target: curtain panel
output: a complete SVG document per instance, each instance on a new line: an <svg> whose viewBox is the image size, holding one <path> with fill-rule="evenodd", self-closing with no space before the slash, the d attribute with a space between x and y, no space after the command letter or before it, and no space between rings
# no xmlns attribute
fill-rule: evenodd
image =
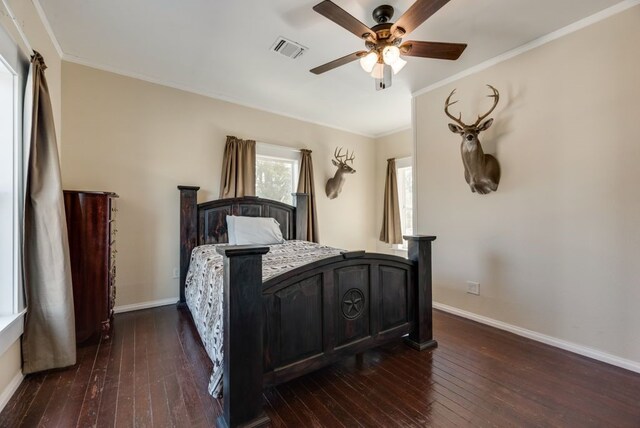
<svg viewBox="0 0 640 428"><path fill-rule="evenodd" d="M255 196L256 181L255 176L256 150L256 142L253 140L242 140L232 136L227 136L223 160L220 193L220 199L247 196Z"/></svg>
<svg viewBox="0 0 640 428"><path fill-rule="evenodd" d="M309 195L309 205L307 213L307 224L308 224L306 241L319 243L317 214L315 196L314 177L311 150L303 149L301 151L301 158L300 171L297 192L300 193L305 193Z"/></svg>
<svg viewBox="0 0 640 428"><path fill-rule="evenodd" d="M382 228L380 234L380 241L392 244L401 244L403 241L401 228L398 190L395 159L388 159L385 185Z"/></svg>
<svg viewBox="0 0 640 428"><path fill-rule="evenodd" d="M24 274L24 283L27 311L22 344L23 374L73 365L76 361L76 342L72 284L67 231L59 161L54 122L49 92L44 72L47 68L41 55L36 51L32 57L26 87L24 105L24 140L27 152L24 210L24 242L23 246Z"/></svg>

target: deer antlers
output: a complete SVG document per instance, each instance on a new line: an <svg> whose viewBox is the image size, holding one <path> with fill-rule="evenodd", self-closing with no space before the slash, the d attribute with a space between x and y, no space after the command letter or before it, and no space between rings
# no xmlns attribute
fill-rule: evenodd
<svg viewBox="0 0 640 428"><path fill-rule="evenodd" d="M341 154L342 148L341 146L339 150L336 146L336 148L334 152L334 155L335 159L341 164L346 164L346 162L351 162L352 166L353 165L353 161L355 158L355 151L352 152L350 157L347 149L347 151L345 155Z"/></svg>
<svg viewBox="0 0 640 428"><path fill-rule="evenodd" d="M445 114L450 118L460 125L464 127L467 126L462 122L461 117L461 113L460 113L458 118L454 117L449 111L449 107L457 103L458 102L457 100L452 102L451 101L451 97L455 94L456 90L457 89L454 89L447 98L445 102Z"/></svg>
<svg viewBox="0 0 640 428"><path fill-rule="evenodd" d="M499 101L499 94L498 90L494 87L490 85L486 85L492 90L493 94L486 96L494 99L493 104L493 105L489 111L485 114L481 116L478 116L478 119L475 124L477 126L483 120L491 114L496 107Z"/></svg>
<svg viewBox="0 0 640 428"><path fill-rule="evenodd" d="M490 85L486 85L494 92L486 97L494 98L493 105L488 112L483 115L479 115L477 120L474 124L473 127L479 126L480 122L490 115L496 107L499 101L499 93L497 89ZM447 98L445 102L445 114L450 118L460 125L464 127L469 127L462 121L462 117L460 112L458 119L450 113L448 108L459 101L451 101L451 97L455 94L456 90L455 88Z"/></svg>

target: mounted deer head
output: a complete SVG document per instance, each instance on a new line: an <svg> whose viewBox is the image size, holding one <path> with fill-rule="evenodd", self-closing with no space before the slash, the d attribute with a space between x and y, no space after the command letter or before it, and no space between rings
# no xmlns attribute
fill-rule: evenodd
<svg viewBox="0 0 640 428"><path fill-rule="evenodd" d="M493 124L493 119L489 119L483 122L493 111L499 102L499 93L492 85L486 85L491 89L493 93L487 97L493 98L493 105L489 111L483 115L479 116L474 124L468 125L462 122L462 113L456 118L449 111L449 107L458 102L456 101L450 101L456 90L454 89L447 98L445 104L445 112L447 116L456 122L448 125L451 131L462 136L461 151L462 158L465 171L465 179L469 185L472 191L481 194L486 194L497 190L500 178L500 167L496 158L489 154L484 154L482 147L478 138L479 133L489 128Z"/></svg>
<svg viewBox="0 0 640 428"><path fill-rule="evenodd" d="M325 191L329 199L335 199L340 193L345 180L344 174L352 174L357 171L347 164L349 161L353 166L353 161L355 157L353 151L350 156L348 150L345 154L341 154L342 148L336 148L332 162L337 168L333 178L329 179L326 184Z"/></svg>

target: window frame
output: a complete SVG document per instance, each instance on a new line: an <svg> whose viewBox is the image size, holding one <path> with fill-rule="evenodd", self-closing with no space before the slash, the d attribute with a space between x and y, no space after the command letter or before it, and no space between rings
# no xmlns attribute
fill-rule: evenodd
<svg viewBox="0 0 640 428"><path fill-rule="evenodd" d="M5 31L3 27L0 27L0 59L1 73L7 72L10 76L12 88L8 91L12 93L13 127L10 131L12 143L12 177L11 181L12 193L11 219L12 226L11 285L4 284L0 285L0 292L4 304L0 304L0 357L23 333L24 316L26 311L23 293L22 262L22 234L24 195L24 172L25 145L23 141L23 107L24 89L27 76L28 60L19 47ZM2 277L0 281L6 281Z"/></svg>
<svg viewBox="0 0 640 428"><path fill-rule="evenodd" d="M415 225L414 192L414 172L413 157L411 156L401 158L397 158L395 167L396 169L396 177L400 177L400 169L411 168L412 181L411 192L411 213L413 226ZM402 218L404 217L402 214L403 208L401 202L404 198L403 197L404 193L400 186L400 180L397 180L397 188L399 199L399 208L401 215L401 230L403 235L407 234L411 234L414 232L407 232L402 224ZM408 241L403 239L402 244L392 244L392 249L403 251L408 251Z"/></svg>
<svg viewBox="0 0 640 428"><path fill-rule="evenodd" d="M273 161L281 161L293 164L292 173L292 193L295 193L298 185L301 159L301 151L298 149L294 149L289 147L258 142L256 144L256 163L255 168L257 176L258 170L257 164L260 158ZM293 197L292 195L289 203L289 205L293 205ZM257 194L257 188L256 190L256 196L263 197Z"/></svg>

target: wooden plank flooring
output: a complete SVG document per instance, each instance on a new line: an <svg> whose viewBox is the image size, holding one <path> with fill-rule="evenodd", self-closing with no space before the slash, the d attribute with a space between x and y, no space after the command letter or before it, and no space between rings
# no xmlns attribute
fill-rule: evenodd
<svg viewBox="0 0 640 428"><path fill-rule="evenodd" d="M423 426L446 427L463 426L484 427L640 427L640 375L585 358L441 312L434 311L435 334L440 346L433 352L417 352L398 342L367 352L361 360L350 358L309 375L265 391L265 407L274 427L405 427ZM0 427L202 427L213 426L221 410L221 402L206 394L211 365L188 314L170 306L117 315L113 339L79 348L77 365L69 369L28 376L0 415Z"/></svg>

